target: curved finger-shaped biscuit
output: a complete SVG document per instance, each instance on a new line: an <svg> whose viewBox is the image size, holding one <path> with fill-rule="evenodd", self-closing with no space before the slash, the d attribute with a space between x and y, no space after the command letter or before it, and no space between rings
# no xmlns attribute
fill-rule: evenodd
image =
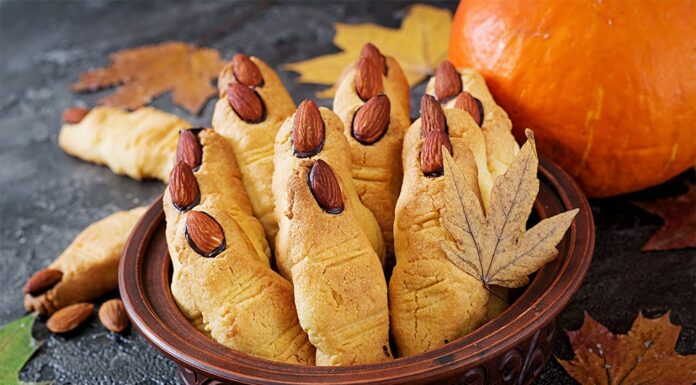
<svg viewBox="0 0 696 385"><path fill-rule="evenodd" d="M433 139L440 138L435 144L450 142L453 156L473 191L478 191L477 165L468 145L462 138L448 137L442 119L438 129L421 137L422 122L419 118L409 129L404 140L404 181L397 205L394 230L395 240L396 264L389 283L389 297L392 333L400 355L409 356L438 347L464 335L480 325L485 318L488 295L479 280L466 274L450 262L440 246L440 242L448 238L449 234L441 222L442 213L445 209L443 168L442 157L429 157L427 152L433 147ZM425 174L424 170L438 170L438 172ZM432 167L431 162L439 163L438 167Z"/></svg>
<svg viewBox="0 0 696 385"><path fill-rule="evenodd" d="M283 198L287 201L288 211L283 215L288 226L281 226L279 233L287 232L289 258L299 319L311 342L317 348L316 365L351 365L386 361L393 359L389 347L389 320L386 283L379 260L363 232L359 228L354 205L343 187L342 178L333 172L332 167L321 160L301 160L289 171L287 193Z"/></svg>
<svg viewBox="0 0 696 385"><path fill-rule="evenodd" d="M251 200L254 214L262 223L268 243L273 245L277 228L273 208L273 199L271 191L274 144L276 133L287 117L294 113L295 104L273 69L256 57L237 54L231 62L223 68L219 77L218 85L220 98L216 104L212 121L213 128L231 143L242 176L242 180ZM257 98L263 109L263 117L259 121L247 122L234 108L235 98L243 97L229 92L230 84L247 86L253 91L243 94L249 98Z"/></svg>
<svg viewBox="0 0 696 385"><path fill-rule="evenodd" d="M163 203L167 224L166 232L170 255L173 263L172 293L182 313L199 329L220 343L238 351L260 357L289 363L314 364L315 351L299 325L294 304L292 285L270 268L267 254L258 248L265 240L261 226L248 207L243 209L246 193L239 178L235 163L227 142L212 130L183 131L177 155L179 161L173 170ZM199 159L196 144L202 151Z"/></svg>
<svg viewBox="0 0 696 385"><path fill-rule="evenodd" d="M354 186L352 177L350 148L346 139L342 132L343 126L336 114L325 108L318 108L312 100L306 100L300 106L295 115L287 119L276 136L273 183L276 219L280 228L276 241L275 257L279 271L287 278L291 278L290 272L291 266L287 249L287 232L282 231L288 207L287 193L288 179L292 171L302 159L323 160L330 165L343 182L343 188L355 211L355 217L360 229L364 232L383 265L386 253L380 227L371 211L362 204Z"/></svg>
<svg viewBox="0 0 696 385"><path fill-rule="evenodd" d="M66 153L87 161L108 166L114 173L126 175L137 180L155 178L166 182L172 167L172 160L176 146L177 134L179 130L190 127L190 123L174 115L149 107L140 108L132 112L125 111L117 108L100 106L93 109L77 124L65 124L61 129L58 140L60 146Z"/></svg>
<svg viewBox="0 0 696 385"><path fill-rule="evenodd" d="M391 58L385 58L369 43L363 49L360 60L376 60L381 59L386 67L376 66L379 70L387 73L380 76L384 93L373 96L367 100L363 100L356 90L356 77L358 72L354 66L348 70L338 87L334 101L334 110L343 122L345 134L351 149L353 180L361 201L375 216L381 228L388 255L393 255L393 232L394 210L402 182L401 151L403 136L410 122L408 111L408 84L399 65ZM368 66L365 70L375 70Z"/></svg>
<svg viewBox="0 0 696 385"><path fill-rule="evenodd" d="M76 303L90 301L118 287L118 266L123 247L135 225L145 211L144 206L127 211L118 212L90 225L79 234L68 247L47 269L57 272L55 282L49 287L42 287L40 292L26 293L24 299L24 304L27 311L31 312L36 311L43 315L48 315L66 306Z"/></svg>

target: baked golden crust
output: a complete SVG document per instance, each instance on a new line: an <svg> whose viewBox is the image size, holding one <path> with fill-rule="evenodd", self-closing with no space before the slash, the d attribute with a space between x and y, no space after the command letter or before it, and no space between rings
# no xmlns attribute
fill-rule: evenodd
<svg viewBox="0 0 696 385"><path fill-rule="evenodd" d="M334 100L333 109L343 122L344 132L351 150L353 180L360 200L374 215L380 226L388 255L393 255L393 234L394 210L402 182L401 153L403 136L410 123L409 108L408 84L398 63L389 56L386 61L388 69L387 76L383 76L385 95L389 98L390 104L389 125L383 137L373 144L364 144L355 139L352 131L355 114L365 103L358 94L355 87L356 70L353 65L346 73L338 87Z"/></svg>
<svg viewBox="0 0 696 385"><path fill-rule="evenodd" d="M506 112L496 103L486 85L484 78L476 71L470 68L461 68L457 70L461 74L462 89L478 99L482 103L484 117L481 127L485 140L487 156L487 164L493 180L498 176L504 173L512 162L519 149L519 145L516 142L511 132L512 124ZM431 77L426 87L426 94L435 95L435 78ZM455 101L453 97L445 103L444 107L453 109Z"/></svg>
<svg viewBox="0 0 696 385"><path fill-rule="evenodd" d="M325 108L320 108L321 116L325 126L325 135L323 147L318 153L305 159L317 160L321 159L329 164L342 181L344 192L354 207L356 220L384 266L386 252L380 228L372 212L361 203L352 180L350 149L347 140L343 134L343 125L336 114ZM278 269L285 278L291 279L291 262L288 245L297 240L288 239L289 230L282 228L290 225L287 217L288 203L287 192L289 179L292 172L302 160L293 155L291 139L294 122L292 117L288 118L278 132L275 142L274 170L272 187L275 203L275 215L280 229L276 238L275 256Z"/></svg>
<svg viewBox="0 0 696 385"><path fill-rule="evenodd" d="M276 197L284 201L284 211L279 233L288 243L285 248L294 285L295 297L300 323L316 349L316 365L351 365L386 361L393 359L389 347L389 319L387 299L387 288L381 265L367 238L360 228L354 204L344 188L340 191L345 207L338 215L326 212L318 205L308 184L308 173L315 161L306 159L293 163L292 169L287 170L287 187ZM340 186L344 186L342 176L336 175ZM284 168L276 172L286 172Z"/></svg>
<svg viewBox="0 0 696 385"><path fill-rule="evenodd" d="M421 119L411 125L405 136L403 153L404 181L396 208L394 232L395 240L396 264L389 283L389 297L392 335L401 356L409 356L436 348L463 336L480 325L485 319L488 294L479 281L463 272L450 262L440 246L440 242L450 236L441 223L442 212L445 208L444 194L445 178L424 176L420 166L421 138ZM455 161L461 169L474 191L478 191L476 162L462 133L469 129L455 111L445 111Z"/></svg>
<svg viewBox="0 0 696 385"><path fill-rule="evenodd" d="M174 115L149 107L144 107L131 112L111 107L95 107L78 124L64 124L60 132L58 140L60 146L66 153L87 161L108 166L114 173L125 175L137 180L154 178L167 182L176 146L178 131L190 127L190 123Z"/></svg>
<svg viewBox="0 0 696 385"><path fill-rule="evenodd" d="M506 112L496 103L486 85L485 80L480 73L470 68L459 68L459 72L462 84L462 90L469 93L480 101L483 108L483 120L480 128L483 134L486 150L486 162L490 177L483 176L479 172L479 182L485 210L488 209L492 184L498 176L505 173L520 149L511 132L512 124ZM489 309L487 319L494 318L509 306L505 301L508 296L508 289L500 287L492 291L501 298L491 295L488 307ZM427 84L426 93L435 95L435 77L432 77ZM450 109L454 108L456 98L452 98L445 103L444 107ZM481 164L479 156L476 163Z"/></svg>
<svg viewBox="0 0 696 385"><path fill-rule="evenodd" d="M266 242L260 224L243 202L248 199L239 177L231 150L226 140L211 130L202 130L197 134L203 149L202 163L194 175L200 192L200 199L190 211L181 212L173 205L171 185L162 197L167 224L166 235L173 266L172 293L182 313L199 329L223 345L244 353L268 359L291 363L314 364L315 350L299 324L293 299L293 286L269 267L267 251L259 250L258 244ZM193 248L187 238L187 220L193 211L206 213L220 226L224 235L224 250L213 257L204 257Z"/></svg>
<svg viewBox="0 0 696 385"><path fill-rule="evenodd" d="M117 212L92 224L83 230L54 262L50 264L48 268L57 270L63 273L61 280L49 290L38 296L26 294L24 298L24 304L27 311L31 312L35 311L43 315L48 315L66 306L76 303L92 300L113 290L118 287L118 265L123 248L133 228L145 211L144 206L127 211Z"/></svg>
<svg viewBox="0 0 696 385"><path fill-rule="evenodd" d="M251 204L255 215L262 223L268 243L273 245L277 228L273 208L273 197L271 191L274 143L276 133L287 117L293 114L295 107L292 99L276 74L266 63L255 57L249 58L258 67L263 78L263 85L253 88L260 97L265 107L266 115L265 119L258 123L248 123L241 119L230 106L227 100L227 87L229 83L236 82L231 63L224 67L220 74L218 84L220 98L216 104L212 121L213 128L230 141L242 176L242 180L251 200Z"/></svg>

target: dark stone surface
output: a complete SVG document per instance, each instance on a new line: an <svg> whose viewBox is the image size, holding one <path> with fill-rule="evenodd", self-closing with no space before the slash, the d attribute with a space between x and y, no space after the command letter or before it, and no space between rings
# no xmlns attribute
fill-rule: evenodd
<svg viewBox="0 0 696 385"><path fill-rule="evenodd" d="M108 169L82 162L63 154L57 144L61 110L72 105L92 106L104 93L72 94L68 87L82 71L107 64L107 55L116 50L170 40L180 40L219 48L226 59L239 51L256 54L274 66L336 51L331 43L334 22L374 22L397 27L408 3L399 2L305 3L253 3L207 2L191 3L82 1L64 2L0 1L0 165L0 325L23 315L21 288L27 278L55 258L85 226L114 211L147 204L164 189L159 182L138 182L112 174ZM616 332L626 332L639 310L655 316L671 310L671 321L684 326L676 349L682 354L696 353L696 257L694 250L642 253L639 248L660 225L662 221L630 204L631 200L661 197L685 192L684 183L695 179L692 171L666 184L643 193L591 202L597 225L597 250L585 283L559 319L565 329L579 328L584 310ZM50 335L39 321L34 334L47 342L23 370L21 378L26 381L53 380L55 384L169 384L178 382L173 364L158 354L136 331L122 337L109 335L94 317L88 326L70 338ZM209 103L200 117L192 117L180 108L172 105L169 94L155 101L154 106L182 115L197 125L208 125L214 103ZM553 359L535 384L571 384L575 383ZM296 102L312 96L317 87L297 84L295 74L279 71ZM568 359L572 354L565 338L556 347L557 356ZM414 101L418 100L424 85L413 89ZM453 10L456 4L443 4Z"/></svg>

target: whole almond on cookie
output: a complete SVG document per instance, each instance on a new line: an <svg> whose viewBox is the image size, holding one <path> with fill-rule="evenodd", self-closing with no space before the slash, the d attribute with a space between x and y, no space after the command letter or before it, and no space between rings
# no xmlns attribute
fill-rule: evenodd
<svg viewBox="0 0 696 385"><path fill-rule="evenodd" d="M386 75L387 73L387 69L386 62L385 58L376 46L371 43L366 43L361 50L359 57L359 60L363 58L369 58L370 60L378 62L379 66L381 69L383 74Z"/></svg>
<svg viewBox="0 0 696 385"><path fill-rule="evenodd" d="M54 313L47 321L46 325L49 330L54 333L65 333L73 330L79 326L91 316L94 308L94 305L90 303L78 303L63 308Z"/></svg>
<svg viewBox="0 0 696 385"><path fill-rule="evenodd" d="M473 97L469 92L463 91L456 98L454 107L461 109L469 113L476 123L481 126L483 119L483 110L482 103L477 98Z"/></svg>
<svg viewBox="0 0 696 385"><path fill-rule="evenodd" d="M296 157L301 158L310 157L321 151L324 143L325 131L325 125L318 107L314 101L310 99L305 99L299 106L295 114L292 131L292 140L293 152Z"/></svg>
<svg viewBox="0 0 696 385"><path fill-rule="evenodd" d="M182 161L188 164L194 170L200 166L202 157L202 149L194 130L182 130L180 132L176 152L176 161L178 162Z"/></svg>
<svg viewBox="0 0 696 385"><path fill-rule="evenodd" d="M361 107L357 111L353 120L352 129L353 135L358 142L368 145L377 142L386 132L389 125L390 117L390 103L389 98L385 95L378 95L371 98Z"/></svg>
<svg viewBox="0 0 696 385"><path fill-rule="evenodd" d="M241 53L234 56L232 62L233 73L237 81L245 86L254 87L261 86L263 83L263 77L257 65L246 55Z"/></svg>
<svg viewBox="0 0 696 385"><path fill-rule="evenodd" d="M63 274L61 271L54 269L47 268L39 271L32 275L27 281L23 288L23 293L37 296L45 292L55 286L59 282L61 281Z"/></svg>
<svg viewBox="0 0 696 385"><path fill-rule="evenodd" d="M449 137L445 132L437 131L430 132L424 137L421 149L420 162L421 171L427 176L441 176L444 168L442 150L443 145L452 155L452 146Z"/></svg>
<svg viewBox="0 0 696 385"><path fill-rule="evenodd" d="M361 99L365 101L376 95L383 93L383 81L382 77L385 72L384 58L373 45L369 44L364 47L358 60L355 79L355 85L356 91Z"/></svg>
<svg viewBox="0 0 696 385"><path fill-rule="evenodd" d="M229 83L227 90L227 99L229 104L236 114L243 120L248 123L257 123L263 120L265 116L263 102L256 92L248 87L239 83Z"/></svg>
<svg viewBox="0 0 696 385"><path fill-rule="evenodd" d="M173 205L180 211L186 211L190 209L198 203L200 199L200 194L198 184L195 176L190 166L185 162L179 161L171 171L169 179L169 190Z"/></svg>
<svg viewBox="0 0 696 385"><path fill-rule="evenodd" d="M462 81L459 73L452 63L445 59L437 68L435 76L435 95L439 101L444 101L449 98L454 97L462 91Z"/></svg>
<svg viewBox="0 0 696 385"><path fill-rule="evenodd" d="M115 333L119 333L125 330L129 326L129 321L123 302L119 299L113 299L103 303L98 312L99 319L104 326L110 331Z"/></svg>
<svg viewBox="0 0 696 385"><path fill-rule="evenodd" d="M84 117L88 114L90 110L85 108L79 107L72 107L65 109L62 113L62 119L64 123L71 124L77 124L81 122Z"/></svg>
<svg viewBox="0 0 696 385"><path fill-rule="evenodd" d="M188 243L196 252L205 257L213 257L217 255L225 249L225 238L224 233L221 227L215 219L207 213L199 211L192 211L187 214L186 221L186 229L185 233Z"/></svg>
<svg viewBox="0 0 696 385"><path fill-rule="evenodd" d="M421 100L421 106L420 110L421 114L421 134L424 138L427 133L434 131L446 132L446 119L440 103L433 97L431 95L425 94Z"/></svg>
<svg viewBox="0 0 696 385"><path fill-rule="evenodd" d="M337 214L343 211L344 205L340 187L333 171L329 165L322 160L318 160L312 166L308 176L310 189L320 207L325 211L332 214Z"/></svg>

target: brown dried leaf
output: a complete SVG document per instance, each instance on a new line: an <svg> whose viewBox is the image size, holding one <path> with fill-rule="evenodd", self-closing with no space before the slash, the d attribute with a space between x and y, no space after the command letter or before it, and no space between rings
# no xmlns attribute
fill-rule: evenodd
<svg viewBox="0 0 696 385"><path fill-rule="evenodd" d="M639 314L628 333L624 335L615 335L585 313L585 318L582 326L579 330L567 333L576 356L570 361L557 360L577 382L584 384L628 385L633 384L658 385L690 385L696 382L696 355L684 356L679 355L674 351L681 327L670 324L668 313L657 319L648 319Z"/></svg>
<svg viewBox="0 0 696 385"><path fill-rule="evenodd" d="M199 114L206 101L216 94L216 90L211 84L224 64L217 50L197 47L181 42L166 42L161 44L140 47L119 51L110 55L112 64L108 67L97 69L83 73L77 82L72 85L72 90L78 92L89 92L116 86L120 86L115 92L102 98L99 104L130 109L135 109L151 102L153 98L157 97L168 91L172 92L173 101L193 114Z"/></svg>
<svg viewBox="0 0 696 385"><path fill-rule="evenodd" d="M480 280L486 285L497 285L507 287L519 287L528 283L528 275L536 271L557 255L557 246L577 213L576 209L545 219L529 230L525 231L527 221L539 189L537 174L538 161L532 131L526 130L528 140L505 173L496 179L492 189L489 213L485 214L475 194L448 152L443 152L445 167L445 211L442 218L443 224L452 236L452 240L443 241L441 245L450 260L463 271Z"/></svg>
<svg viewBox="0 0 696 385"><path fill-rule="evenodd" d="M652 214L659 215L665 222L662 228L657 231L642 248L643 251L667 250L687 248L696 248L696 185L690 183L688 192L680 196L667 198L644 202L634 202L635 205Z"/></svg>

